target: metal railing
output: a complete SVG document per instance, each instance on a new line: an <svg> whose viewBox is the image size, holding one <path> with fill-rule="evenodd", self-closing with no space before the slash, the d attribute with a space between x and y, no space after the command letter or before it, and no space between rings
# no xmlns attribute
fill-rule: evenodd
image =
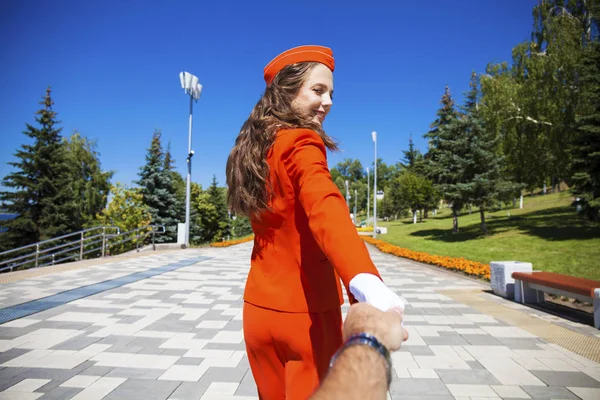
<svg viewBox="0 0 600 400"><path fill-rule="evenodd" d="M155 235L165 233L166 231L164 226L154 225L147 225L142 227L130 230L122 233L109 239L108 246L115 246L119 244L123 244L131 241L135 241L135 250L139 252L140 250L140 245L144 243L146 238L150 235L152 235L152 239L151 242L153 250L156 250L155 241ZM125 237L125 238L114 242L110 242L110 239L114 239L116 237ZM151 230L144 233L139 233L149 229Z"/></svg>
<svg viewBox="0 0 600 400"><path fill-rule="evenodd" d="M52 265L71 260L83 260L85 255L88 258L111 256L111 247L131 241L135 241L137 252L140 245L152 234L152 246L155 251L155 235L166 232L164 226L146 225L146 226L121 233L119 228L115 226L103 226L91 228L10 250L0 253L0 273L9 270L34 268ZM73 241L69 239L73 237L79 237ZM124 238L114 242L114 238ZM127 248L122 245L122 249ZM10 259L5 259L10 256Z"/></svg>

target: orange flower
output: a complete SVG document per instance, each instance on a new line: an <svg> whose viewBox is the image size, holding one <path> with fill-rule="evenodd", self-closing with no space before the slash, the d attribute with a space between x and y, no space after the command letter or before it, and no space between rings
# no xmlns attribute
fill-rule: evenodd
<svg viewBox="0 0 600 400"><path fill-rule="evenodd" d="M490 281L490 269L489 264L485 264L461 258L455 258L447 256L443 256L431 255L427 253L413 251L393 245L383 241L366 236L360 236L364 241L375 246L383 252L405 258L428 264L439 266L451 270L460 271L466 274L478 277Z"/></svg>
<svg viewBox="0 0 600 400"><path fill-rule="evenodd" d="M228 241L216 242L210 243L211 248L212 247L226 247L247 242L254 240L254 236L253 235L248 237L240 239Z"/></svg>

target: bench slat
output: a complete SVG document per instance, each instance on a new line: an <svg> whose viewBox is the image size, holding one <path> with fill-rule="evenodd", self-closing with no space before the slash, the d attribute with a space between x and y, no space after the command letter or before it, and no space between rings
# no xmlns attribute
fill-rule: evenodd
<svg viewBox="0 0 600 400"><path fill-rule="evenodd" d="M536 283L542 285L594 298L594 289L600 288L600 281L593 280L569 276L551 272L542 271L538 272L513 272L511 276L515 279L527 282Z"/></svg>

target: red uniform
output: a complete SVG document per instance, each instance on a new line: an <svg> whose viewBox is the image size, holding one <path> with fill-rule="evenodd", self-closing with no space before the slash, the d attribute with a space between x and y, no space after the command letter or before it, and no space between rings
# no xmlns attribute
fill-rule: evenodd
<svg viewBox="0 0 600 400"><path fill-rule="evenodd" d="M262 399L306 399L317 388L327 371L330 359L342 343L342 322L340 306L343 302L340 277L348 290L349 281L359 273L379 274L353 224L344 198L332 180L327 164L325 144L317 133L307 129L291 129L279 131L267 156L274 195L269 202L269 210L263 213L260 220L252 219L255 236L251 265L244 296L244 333L250 365Z"/></svg>

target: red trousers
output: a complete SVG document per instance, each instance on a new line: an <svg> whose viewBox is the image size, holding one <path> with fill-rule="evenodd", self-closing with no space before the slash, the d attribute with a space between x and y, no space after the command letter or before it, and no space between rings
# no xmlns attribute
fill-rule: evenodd
<svg viewBox="0 0 600 400"><path fill-rule="evenodd" d="M331 357L342 344L342 317L340 308L322 313L291 313L272 310L256 306L245 302L243 312L243 330L249 362L261 400L305 400L314 392L326 375Z"/></svg>

